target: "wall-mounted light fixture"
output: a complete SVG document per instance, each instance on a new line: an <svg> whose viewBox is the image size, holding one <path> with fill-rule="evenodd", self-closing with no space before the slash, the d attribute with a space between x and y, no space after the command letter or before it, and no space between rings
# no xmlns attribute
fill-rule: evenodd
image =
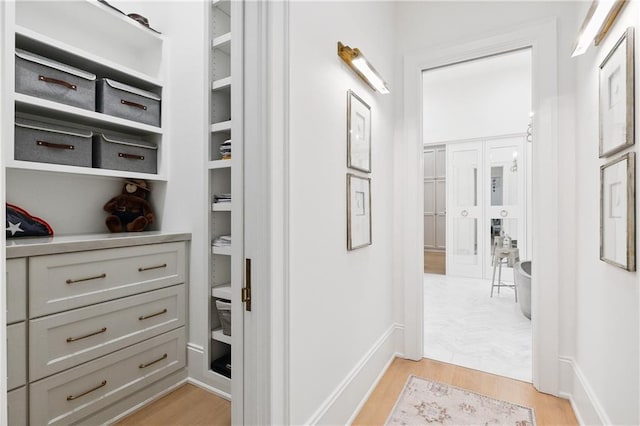
<svg viewBox="0 0 640 426"><path fill-rule="evenodd" d="M596 46L602 41L613 24L617 16L626 4L628 0L593 0L578 34L578 36L575 42L572 57L578 56L586 52L592 40Z"/></svg>
<svg viewBox="0 0 640 426"><path fill-rule="evenodd" d="M386 82L382 78L380 75L357 48L351 48L342 44L341 42L338 42L338 56L364 81L373 89L383 94L388 94L390 92Z"/></svg>

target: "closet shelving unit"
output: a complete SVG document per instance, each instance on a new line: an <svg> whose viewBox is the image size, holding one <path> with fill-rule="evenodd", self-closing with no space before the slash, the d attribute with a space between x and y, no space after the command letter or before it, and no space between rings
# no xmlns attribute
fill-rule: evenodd
<svg viewBox="0 0 640 426"><path fill-rule="evenodd" d="M215 300L231 302L233 310L242 309L240 297L242 234L241 150L242 114L239 101L241 92L241 60L242 45L236 41L241 38L240 18L242 11L242 3L228 0L213 0L210 4L209 27L209 74L210 84L208 157L206 163L208 171L209 240L211 244L208 276L209 282L210 342L208 356L210 367L213 361L236 350L241 352L242 348L232 347L232 337L222 333ZM210 369L208 373L216 388L227 394L231 395L231 379ZM227 140L231 140L232 151L230 159L223 159L219 148ZM217 237L231 235L232 245L221 247L214 246L213 242ZM215 202L218 194L231 194L231 202ZM234 323L231 330L240 333L238 324ZM236 366L235 371L242 366Z"/></svg>
<svg viewBox="0 0 640 426"><path fill-rule="evenodd" d="M5 166L9 168L49 172L99 176L110 178L135 178L151 180L167 180L167 142L164 137L164 119L161 127L157 127L10 91L5 89L10 96L4 106L15 112L4 116L4 125L9 128L2 134L10 143L5 143ZM14 48L23 49L93 73L100 77L106 77L159 94L162 98L161 117L167 116L168 99L163 88L163 72L166 44L163 36L144 27L131 19L96 1L87 0L76 2L37 2L19 1L6 6L5 27L13 29L5 41L5 88L15 87L15 63ZM57 120L78 128L84 128L97 132L105 131L112 134L131 135L156 144L158 148L158 174L142 173L15 160L13 138L13 123L16 114L44 121Z"/></svg>

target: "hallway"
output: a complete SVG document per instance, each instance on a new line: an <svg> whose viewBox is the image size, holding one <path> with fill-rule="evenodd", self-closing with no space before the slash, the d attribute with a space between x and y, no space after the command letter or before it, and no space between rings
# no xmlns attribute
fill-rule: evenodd
<svg viewBox="0 0 640 426"><path fill-rule="evenodd" d="M537 426L554 425L577 425L578 423L568 400L537 392L531 384L428 359L424 359L418 362L396 358L378 384L356 418L352 425L382 425L389 415L409 375L414 375L463 388L495 398L502 399L517 404L533 408L535 413Z"/></svg>
<svg viewBox="0 0 640 426"><path fill-rule="evenodd" d="M518 305L514 300L513 290L506 289L490 298L490 281L430 274L424 274L424 285L425 311L424 316L424 357L450 363L528 382L532 381L532 340L531 321L522 315Z"/></svg>

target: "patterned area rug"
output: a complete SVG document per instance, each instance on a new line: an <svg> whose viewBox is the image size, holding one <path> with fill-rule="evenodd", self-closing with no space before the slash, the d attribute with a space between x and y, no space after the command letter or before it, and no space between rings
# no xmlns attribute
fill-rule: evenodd
<svg viewBox="0 0 640 426"><path fill-rule="evenodd" d="M413 376L410 376L385 425L428 425L432 424L453 425L500 425L531 426L535 425L535 418L532 408L525 407L492 398L453 386Z"/></svg>

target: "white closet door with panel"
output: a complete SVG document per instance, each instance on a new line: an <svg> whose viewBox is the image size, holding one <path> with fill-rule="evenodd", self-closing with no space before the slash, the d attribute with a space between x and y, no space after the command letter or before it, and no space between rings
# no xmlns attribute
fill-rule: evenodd
<svg viewBox="0 0 640 426"><path fill-rule="evenodd" d="M484 181L485 206L484 239L484 244L490 255L486 257L484 279L491 279L493 246L495 238L505 233L512 241L512 247L518 247L521 259L526 256L524 243L525 231L525 213L524 208L525 192L525 179L523 155L524 138L519 136L488 140L484 143L485 153L485 161L484 172L487 177ZM503 264L502 276L508 281L512 281L512 269Z"/></svg>
<svg viewBox="0 0 640 426"><path fill-rule="evenodd" d="M447 224L446 229L447 239L446 262L447 273L451 275L473 277L481 277L483 272L483 264L485 245L481 243L481 223L483 214L482 191L482 169L483 159L482 144L472 143L447 144L446 154L447 162L446 184L447 198Z"/></svg>

